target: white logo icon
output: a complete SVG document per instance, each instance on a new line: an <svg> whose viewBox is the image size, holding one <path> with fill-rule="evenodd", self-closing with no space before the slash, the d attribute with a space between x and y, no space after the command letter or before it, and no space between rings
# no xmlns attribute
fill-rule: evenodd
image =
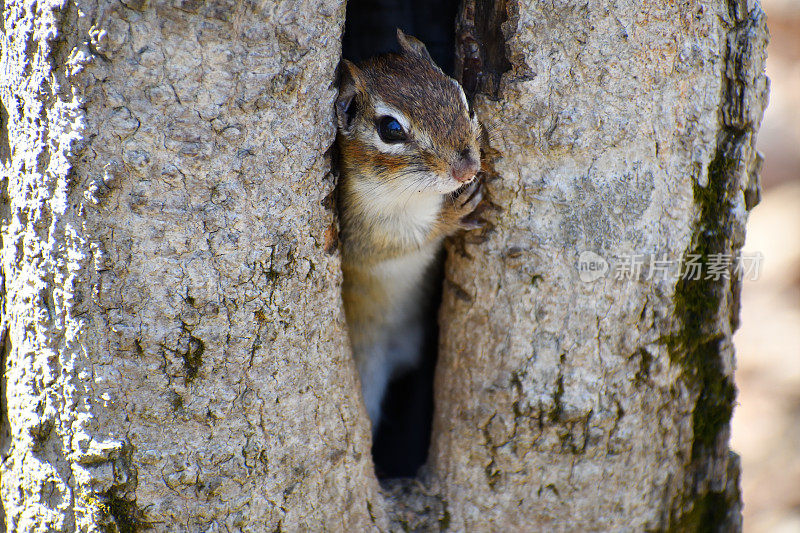
<svg viewBox="0 0 800 533"><path fill-rule="evenodd" d="M586 250L579 254L577 266L580 278L583 282L593 282L605 276L609 270L609 263L601 256L591 251Z"/></svg>

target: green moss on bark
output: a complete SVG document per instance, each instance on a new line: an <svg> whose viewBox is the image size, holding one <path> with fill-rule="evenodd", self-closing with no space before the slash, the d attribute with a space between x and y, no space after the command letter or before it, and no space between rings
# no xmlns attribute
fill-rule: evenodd
<svg viewBox="0 0 800 533"><path fill-rule="evenodd" d="M695 184L693 194L700 213L695 223L692 246L684 258L683 273L675 288L675 314L679 321L679 327L675 333L663 339L669 351L672 362L682 368L684 381L689 389L697 395L692 417L693 437L689 469L689 484L670 514L666 531L717 531L726 524L729 514L739 507L738 484L719 491L714 480L708 478L708 468L719 458L719 438L726 433L732 415L736 394L735 386L724 365L725 352L728 348L725 328L719 326L726 320L733 326L736 310L729 309L728 302L736 289L733 267L717 279L705 279L716 253L734 260L736 220L733 213L735 194L740 194L736 178L740 162L740 148L747 140L746 133L727 127L722 132L714 158L708 167L708 183L705 187ZM700 276L693 276L689 270L690 264L699 265Z"/></svg>
<svg viewBox="0 0 800 533"><path fill-rule="evenodd" d="M677 283L674 297L676 314L681 322L679 331L666 339L672 360L683 368L688 385L699 394L693 415L694 440L692 450L692 460L702 455L702 449L713 447L717 437L730 420L735 399L735 387L723 366L722 353L724 338L717 330L716 325L725 306L725 294L731 290L732 270L717 280L704 279L714 254L722 254L732 257L732 242L733 228L731 195L735 193L731 177L738 163L734 150L742 142L741 135L734 132L722 141L708 170L708 183L706 187L694 184L694 197L700 211L695 227L693 246L685 258L683 272L687 273L689 260L699 264L701 275L696 277L684 275Z"/></svg>
<svg viewBox="0 0 800 533"><path fill-rule="evenodd" d="M671 523L667 531L671 533L696 532L709 532L718 531L720 524L724 523L727 513L727 511L735 502L728 501L728 496L724 490L717 492L708 492L695 500L692 509L679 517L677 521Z"/></svg>

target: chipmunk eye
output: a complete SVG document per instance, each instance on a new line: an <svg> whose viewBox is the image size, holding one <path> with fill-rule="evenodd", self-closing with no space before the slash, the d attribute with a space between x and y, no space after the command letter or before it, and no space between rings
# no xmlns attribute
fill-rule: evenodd
<svg viewBox="0 0 800 533"><path fill-rule="evenodd" d="M390 116L384 116L379 119L378 124L378 130L381 140L387 143L396 143L405 141L407 138L406 134L398 120Z"/></svg>

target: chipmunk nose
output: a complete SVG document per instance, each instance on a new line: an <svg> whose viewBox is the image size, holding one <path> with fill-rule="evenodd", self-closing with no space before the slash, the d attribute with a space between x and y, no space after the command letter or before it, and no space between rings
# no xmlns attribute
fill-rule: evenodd
<svg viewBox="0 0 800 533"><path fill-rule="evenodd" d="M451 173L454 179L460 182L466 182L472 179L477 173L480 168L479 162L468 149L461 152L456 162L451 167Z"/></svg>

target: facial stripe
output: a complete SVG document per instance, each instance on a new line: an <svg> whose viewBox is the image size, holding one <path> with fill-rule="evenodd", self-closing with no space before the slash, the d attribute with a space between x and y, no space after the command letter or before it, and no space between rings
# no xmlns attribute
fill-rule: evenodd
<svg viewBox="0 0 800 533"><path fill-rule="evenodd" d="M368 145L379 151L384 153L401 155L402 154L409 154L409 146L405 143L387 143L382 140L376 128L372 126L371 131L367 132L365 139Z"/></svg>

